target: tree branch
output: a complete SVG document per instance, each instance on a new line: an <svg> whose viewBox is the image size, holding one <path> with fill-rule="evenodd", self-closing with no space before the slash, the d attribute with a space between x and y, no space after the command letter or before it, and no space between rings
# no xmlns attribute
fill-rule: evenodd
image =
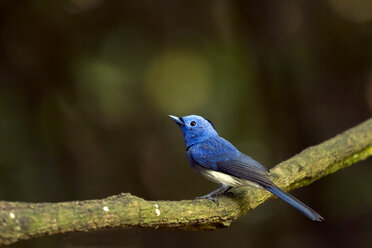
<svg viewBox="0 0 372 248"><path fill-rule="evenodd" d="M252 188L237 188L232 190L234 196L221 196L219 206L208 200L158 201L147 201L128 193L124 193L99 200L78 201L57 203L46 203L0 202L0 245L10 244L20 240L34 237L79 231L88 232L105 228L149 228L156 229L161 228L195 230L212 230L229 226L232 222L256 207L262 203L272 195L268 191ZM319 145L308 148L290 159L279 164L272 169L270 175L273 181L280 187L287 190L302 187L338 170L349 166L372 155L372 118L363 123Z"/></svg>

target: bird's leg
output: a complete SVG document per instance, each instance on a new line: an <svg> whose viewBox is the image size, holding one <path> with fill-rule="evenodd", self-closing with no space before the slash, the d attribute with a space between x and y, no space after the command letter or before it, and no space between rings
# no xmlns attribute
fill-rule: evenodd
<svg viewBox="0 0 372 248"><path fill-rule="evenodd" d="M231 188L232 190L232 186L227 186L226 189L225 188L222 192L222 194L228 193L230 190Z"/></svg>
<svg viewBox="0 0 372 248"><path fill-rule="evenodd" d="M219 202L216 198L212 197L221 193L221 192L224 193L228 191L233 187L229 186L228 186L224 184L221 187L213 191L206 195L195 198L198 199L208 199L216 203L217 206L219 206Z"/></svg>

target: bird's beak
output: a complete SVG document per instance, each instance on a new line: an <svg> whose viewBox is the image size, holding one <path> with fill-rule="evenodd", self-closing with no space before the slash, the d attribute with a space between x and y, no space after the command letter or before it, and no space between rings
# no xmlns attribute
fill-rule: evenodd
<svg viewBox="0 0 372 248"><path fill-rule="evenodd" d="M182 119L176 116L170 115L167 116L177 124L180 125L184 125L184 123Z"/></svg>

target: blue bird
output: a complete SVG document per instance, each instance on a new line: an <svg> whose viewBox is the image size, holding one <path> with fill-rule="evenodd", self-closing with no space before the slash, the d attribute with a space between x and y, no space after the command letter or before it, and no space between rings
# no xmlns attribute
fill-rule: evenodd
<svg viewBox="0 0 372 248"><path fill-rule="evenodd" d="M265 189L288 203L314 221L322 221L323 217L300 201L291 195L285 192L275 185L268 177L268 170L258 162L241 152L227 140L219 136L211 122L203 117L195 115L180 117L169 115L169 117L181 128L186 146L186 155L191 166L194 170L200 173L209 180L222 184L220 188L204 196L198 197L198 199L208 199L213 201L218 205L218 201L214 196L228 192L232 187L247 186L254 186Z"/></svg>

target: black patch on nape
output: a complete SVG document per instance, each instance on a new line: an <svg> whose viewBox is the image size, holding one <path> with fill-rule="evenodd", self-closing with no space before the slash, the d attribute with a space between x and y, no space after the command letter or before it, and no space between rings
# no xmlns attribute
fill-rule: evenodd
<svg viewBox="0 0 372 248"><path fill-rule="evenodd" d="M206 119L212 126L214 129L214 126L212 122L208 119Z"/></svg>

